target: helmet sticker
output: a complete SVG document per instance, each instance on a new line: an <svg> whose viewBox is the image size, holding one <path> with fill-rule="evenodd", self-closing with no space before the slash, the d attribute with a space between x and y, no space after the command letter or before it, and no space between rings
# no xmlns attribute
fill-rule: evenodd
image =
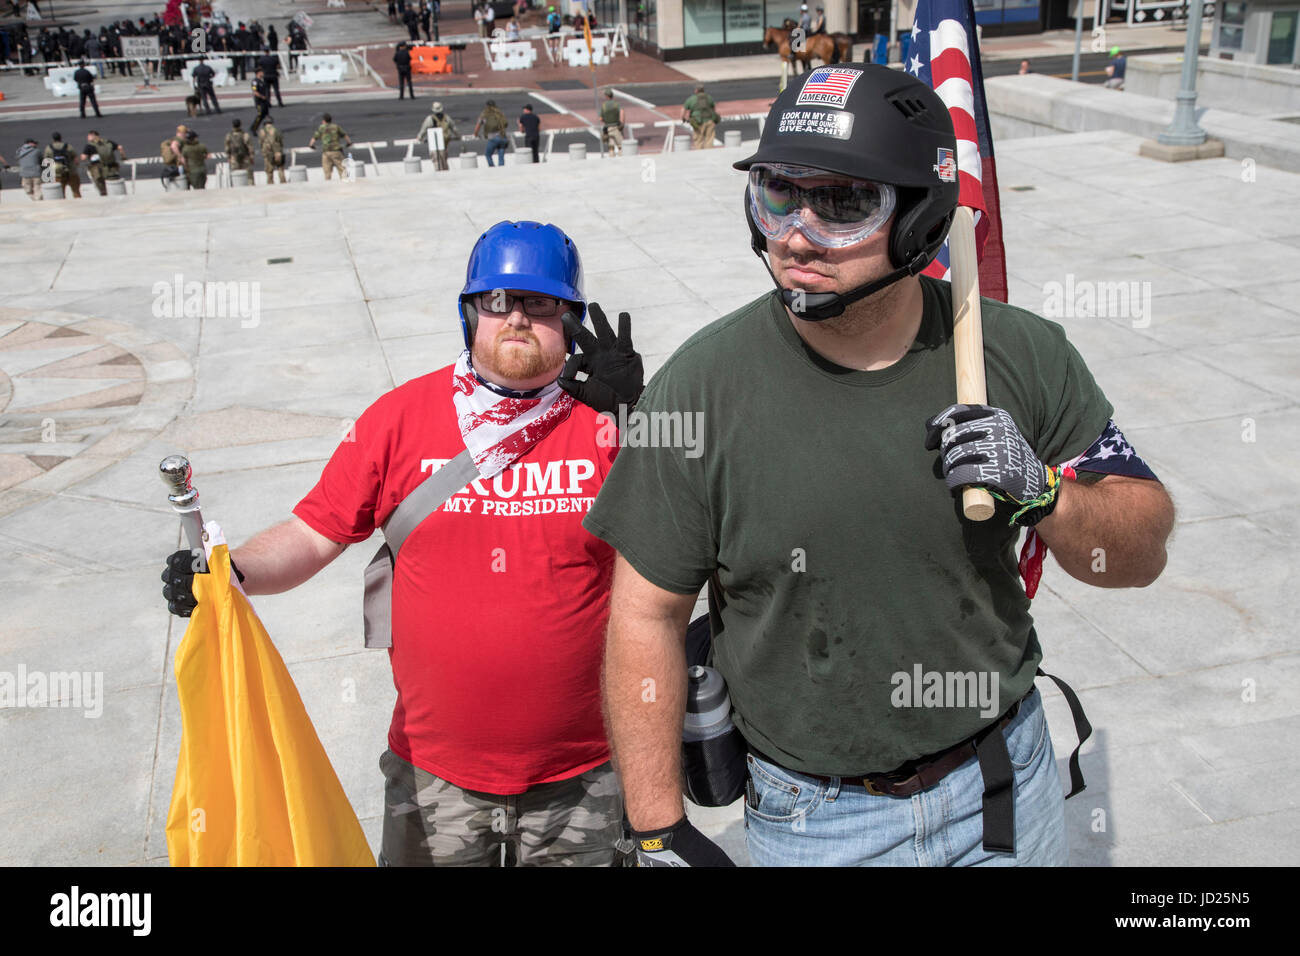
<svg viewBox="0 0 1300 956"><path fill-rule="evenodd" d="M937 163L931 168L937 173L940 180L944 182L957 182L957 166L953 150L945 148L937 148Z"/></svg>
<svg viewBox="0 0 1300 956"><path fill-rule="evenodd" d="M844 108L850 90L863 73L858 69L835 67L821 67L813 71L806 80L796 100L795 105L811 104Z"/></svg>
<svg viewBox="0 0 1300 956"><path fill-rule="evenodd" d="M776 134L803 133L818 134L844 140L850 139L854 118L854 114L838 110L803 110L791 109L782 111L776 130Z"/></svg>

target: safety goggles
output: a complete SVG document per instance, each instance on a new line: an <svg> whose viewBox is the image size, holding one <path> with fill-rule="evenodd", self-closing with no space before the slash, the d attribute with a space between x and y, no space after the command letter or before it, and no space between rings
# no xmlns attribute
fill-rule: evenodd
<svg viewBox="0 0 1300 956"><path fill-rule="evenodd" d="M749 170L749 202L751 214L760 232L769 239L780 240L797 228L812 242L823 247L840 248L862 241L880 229L890 218L897 204L894 186L862 180L845 178L840 181L805 187L796 183L798 179L825 178L831 174L813 168L780 164L757 164Z"/></svg>
<svg viewBox="0 0 1300 956"><path fill-rule="evenodd" d="M508 315L514 310L516 303L520 303L523 312L530 317L543 318L553 317L561 311L564 301L546 295L527 293L520 296L499 290L480 292L475 299L479 312L497 315Z"/></svg>

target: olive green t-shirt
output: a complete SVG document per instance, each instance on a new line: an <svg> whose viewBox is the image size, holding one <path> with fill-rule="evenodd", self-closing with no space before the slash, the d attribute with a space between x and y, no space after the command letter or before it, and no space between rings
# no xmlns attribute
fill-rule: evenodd
<svg viewBox="0 0 1300 956"><path fill-rule="evenodd" d="M980 674L988 691L996 674L998 715L1030 689L1041 653L1016 563L1018 529L1007 526L1011 510L1002 504L986 523L967 522L939 474L938 453L924 449L925 421L956 401L949 283L923 278L924 315L916 341L903 359L881 371L854 371L832 364L802 343L775 291L706 326L682 345L646 387L635 413L679 413L702 425L702 442L694 445L679 428L679 447L648 447L673 436L628 424L620 453L583 526L618 550L645 579L670 592L695 595L716 569L725 603L714 642L714 663L728 683L736 724L754 747L792 770L839 776L886 771L964 740L992 721L974 692L961 707L954 693L937 706L920 706L930 674ZM1112 414L1111 406L1059 325L1020 309L983 299L983 329L989 404L1007 409L1042 461L1055 465L1081 454L1100 436ZM904 683L916 686L910 706L895 706Z"/></svg>
<svg viewBox="0 0 1300 956"><path fill-rule="evenodd" d="M618 125L620 108L618 104L611 100L606 100L601 104L600 111L600 117L604 125Z"/></svg>
<svg viewBox="0 0 1300 956"><path fill-rule="evenodd" d="M206 146L200 142L196 141L183 146L181 151L186 169L190 171L204 170L208 152Z"/></svg>

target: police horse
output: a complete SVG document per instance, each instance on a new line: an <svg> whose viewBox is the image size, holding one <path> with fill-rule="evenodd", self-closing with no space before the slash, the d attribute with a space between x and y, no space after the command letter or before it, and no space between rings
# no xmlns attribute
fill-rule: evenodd
<svg viewBox="0 0 1300 956"><path fill-rule="evenodd" d="M763 45L765 50L775 46L785 66L793 68L796 75L802 72L799 65L812 69L812 59L819 59L825 64L851 61L853 41L846 33L805 35L801 49L792 49L791 36L798 25L795 21L787 18L781 27L768 27L765 32Z"/></svg>

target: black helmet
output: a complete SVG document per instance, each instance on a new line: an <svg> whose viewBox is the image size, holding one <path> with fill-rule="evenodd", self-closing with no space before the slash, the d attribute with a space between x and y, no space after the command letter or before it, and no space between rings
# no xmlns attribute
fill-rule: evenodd
<svg viewBox="0 0 1300 956"><path fill-rule="evenodd" d="M802 316L813 320L840 314L845 306L905 276L918 273L934 259L946 238L958 201L956 140L950 116L941 98L925 83L906 73L875 64L848 63L814 69L788 86L771 107L756 153L733 166L741 171L765 163L804 166L894 186L899 196L888 247L896 273L846 295L825 294L805 296L813 305ZM761 254L767 243L750 215L748 189L744 201L755 252Z"/></svg>

